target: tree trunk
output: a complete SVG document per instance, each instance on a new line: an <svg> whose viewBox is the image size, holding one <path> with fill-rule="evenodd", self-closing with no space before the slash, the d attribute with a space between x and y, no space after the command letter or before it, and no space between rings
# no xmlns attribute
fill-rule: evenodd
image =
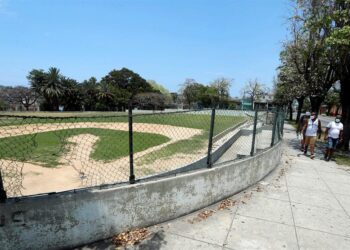
<svg viewBox="0 0 350 250"><path fill-rule="evenodd" d="M310 95L310 100L312 112L314 112L319 113L320 107L325 97L318 96L312 97Z"/></svg>
<svg viewBox="0 0 350 250"><path fill-rule="evenodd" d="M343 149L347 151L349 150L350 130L350 77L346 77L342 82L341 80L341 94L342 114L342 122L344 126L344 134Z"/></svg>
<svg viewBox="0 0 350 250"><path fill-rule="evenodd" d="M300 119L301 113L304 103L305 97L299 97L301 98L297 98L298 103L298 107L296 120L296 124L298 123Z"/></svg>
<svg viewBox="0 0 350 250"><path fill-rule="evenodd" d="M292 121L293 119L293 115L292 102L289 102L288 106L289 112L289 120Z"/></svg>
<svg viewBox="0 0 350 250"><path fill-rule="evenodd" d="M338 115L339 114L339 110L341 106L342 105L337 105L336 111L335 115Z"/></svg>

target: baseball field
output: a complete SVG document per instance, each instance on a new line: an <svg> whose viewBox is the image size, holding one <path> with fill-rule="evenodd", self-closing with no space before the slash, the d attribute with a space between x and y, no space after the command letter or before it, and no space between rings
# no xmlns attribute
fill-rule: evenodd
<svg viewBox="0 0 350 250"><path fill-rule="evenodd" d="M60 191L89 186L127 181L129 177L129 134L128 117L123 113L108 112L70 113L61 113L37 112L35 113L2 113L0 117L0 165L3 173L5 187L14 195L20 194L25 195ZM210 112L180 112L173 113L137 114L133 116L133 146L136 178L140 178L164 172L184 166L206 155L211 118ZM214 136L241 122L246 118L240 115L226 115L222 114L215 116Z"/></svg>

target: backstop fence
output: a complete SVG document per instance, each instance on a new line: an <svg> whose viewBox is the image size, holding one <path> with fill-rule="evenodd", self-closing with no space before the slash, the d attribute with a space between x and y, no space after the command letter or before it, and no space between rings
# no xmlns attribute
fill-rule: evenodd
<svg viewBox="0 0 350 250"><path fill-rule="evenodd" d="M226 162L237 160L254 155L260 151L268 149L282 139L283 133L284 113L280 111L256 111L222 110L211 109L173 112L143 113L133 113L131 109L127 114L82 116L68 117L0 115L0 200L4 201L8 197L49 193L95 186L103 186L111 184L131 184L149 179L178 174L199 169L215 167Z"/></svg>

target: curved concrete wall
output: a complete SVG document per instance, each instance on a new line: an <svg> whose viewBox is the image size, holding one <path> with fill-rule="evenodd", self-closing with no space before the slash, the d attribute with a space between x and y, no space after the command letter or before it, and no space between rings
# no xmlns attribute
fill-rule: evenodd
<svg viewBox="0 0 350 250"><path fill-rule="evenodd" d="M95 188L20 199L9 199L5 204L0 204L0 243L1 249L59 249L72 247L109 237L117 233L131 228L148 226L166 221L205 207L240 191L257 182L269 173L279 164L281 155L281 142L273 147L252 157L237 161L229 162L214 168L201 170L172 177L136 184L101 189Z"/></svg>

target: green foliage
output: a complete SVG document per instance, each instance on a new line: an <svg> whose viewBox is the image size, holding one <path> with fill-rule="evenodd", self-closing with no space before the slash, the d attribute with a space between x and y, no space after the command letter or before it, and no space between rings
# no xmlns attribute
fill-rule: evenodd
<svg viewBox="0 0 350 250"><path fill-rule="evenodd" d="M169 105L173 102L173 98L168 89L165 88L165 87L153 80L147 80L147 82L151 85L152 89L156 92L158 92L162 94L164 99L164 104L165 106Z"/></svg>
<svg viewBox="0 0 350 250"><path fill-rule="evenodd" d="M112 86L122 90L126 90L128 93L128 99L129 99L139 93L148 92L152 92L153 90L149 83L139 75L130 70L126 68L122 68L121 70L112 70L109 74L102 78L102 81Z"/></svg>
<svg viewBox="0 0 350 250"><path fill-rule="evenodd" d="M33 90L37 93L41 102L41 110L48 111L58 111L59 107L63 106L65 111L78 111L82 110L87 111L106 111L125 110L130 100L140 93L159 93L160 90L155 89L148 83L141 76L126 68L109 72L99 83L96 78L92 77L88 80L83 81L81 84L73 79L61 75L59 69L51 67L47 72L43 70L34 69L30 71L27 77ZM171 100L170 94L168 92L168 99Z"/></svg>
<svg viewBox="0 0 350 250"><path fill-rule="evenodd" d="M338 105L340 101L340 95L338 91L330 90L332 91L329 91L325 99L325 101L324 101L327 106Z"/></svg>
<svg viewBox="0 0 350 250"><path fill-rule="evenodd" d="M227 108L229 99L229 89L231 85L231 80L224 78L218 78L213 81L209 86L199 83L193 79L186 79L182 87L181 92L185 100L185 101L189 108L204 108L215 107L219 106L219 108Z"/></svg>
<svg viewBox="0 0 350 250"><path fill-rule="evenodd" d="M335 28L332 32L332 34L328 37L326 41L329 45L333 47L338 46L350 46L350 26L348 25L345 26L341 28Z"/></svg>

